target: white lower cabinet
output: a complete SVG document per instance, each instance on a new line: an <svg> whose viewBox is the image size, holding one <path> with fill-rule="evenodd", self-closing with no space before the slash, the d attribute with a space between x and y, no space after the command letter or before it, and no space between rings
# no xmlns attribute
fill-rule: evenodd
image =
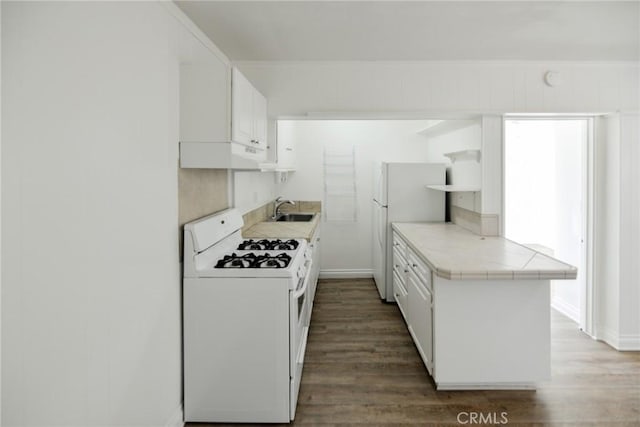
<svg viewBox="0 0 640 427"><path fill-rule="evenodd" d="M397 233L393 233L393 241L393 281L394 297L407 324L409 332L428 371L432 376L434 375L433 314L434 299L433 294L431 271L427 266Z"/></svg>
<svg viewBox="0 0 640 427"><path fill-rule="evenodd" d="M497 279L448 279L438 276L432 266L438 264L417 249L429 236L417 233L415 237L400 233L394 224L393 242L394 264L394 294L411 336L422 359L438 390L532 389L537 382L550 380L550 327L549 280ZM444 257L446 252L437 254Z"/></svg>
<svg viewBox="0 0 640 427"><path fill-rule="evenodd" d="M415 343L421 357L430 374L433 374L433 299L431 293L424 284L423 285L411 271L408 276L407 284L409 312L409 318L408 323L410 333Z"/></svg>

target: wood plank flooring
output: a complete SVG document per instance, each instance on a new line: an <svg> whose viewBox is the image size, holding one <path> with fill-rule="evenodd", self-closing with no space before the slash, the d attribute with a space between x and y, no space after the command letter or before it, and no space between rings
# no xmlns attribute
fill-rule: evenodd
<svg viewBox="0 0 640 427"><path fill-rule="evenodd" d="M502 420L501 415L505 411L508 426L640 426L640 352L618 352L605 344L592 340L578 330L576 324L556 312L552 312L552 381L541 383L536 391L437 391L416 350L396 305L381 302L372 279L355 280L324 280L319 283L312 318L301 388L294 425L332 424L395 425L413 424L426 426L466 425L458 422L458 414L475 412L491 418L498 426ZM468 415L462 414L459 420L471 426ZM190 427L210 425L190 423Z"/></svg>

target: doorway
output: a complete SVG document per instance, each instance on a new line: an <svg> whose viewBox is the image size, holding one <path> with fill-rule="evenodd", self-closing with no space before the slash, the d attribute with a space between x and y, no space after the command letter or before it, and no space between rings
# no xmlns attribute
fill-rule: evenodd
<svg viewBox="0 0 640 427"><path fill-rule="evenodd" d="M588 164L588 150L591 131L591 120L587 118L507 118L504 123L504 236L577 267L579 276L574 280L551 281L551 306L577 323L580 328L588 332L589 295L587 287L587 280Z"/></svg>

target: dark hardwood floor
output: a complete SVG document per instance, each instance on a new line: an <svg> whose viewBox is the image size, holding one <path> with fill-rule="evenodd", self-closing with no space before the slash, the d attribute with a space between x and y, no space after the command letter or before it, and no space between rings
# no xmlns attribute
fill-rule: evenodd
<svg viewBox="0 0 640 427"><path fill-rule="evenodd" d="M489 416L495 425L528 426L640 426L640 352L617 352L606 344L592 340L578 330L575 323L556 312L552 312L552 380L538 385L536 391L436 391L416 350L396 305L381 303L372 279L356 280L322 280L318 287L311 325L295 425L330 424L397 425L407 424L426 425L472 425L469 413L482 414L485 422ZM187 424L191 426L204 426L208 424Z"/></svg>

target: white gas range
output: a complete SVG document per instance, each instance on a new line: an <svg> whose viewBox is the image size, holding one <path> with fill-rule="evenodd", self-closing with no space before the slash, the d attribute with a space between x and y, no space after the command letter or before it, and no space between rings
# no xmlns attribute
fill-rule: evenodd
<svg viewBox="0 0 640 427"><path fill-rule="evenodd" d="M236 209L229 209L184 225L183 329L184 333L184 401L185 421L214 422L288 422L294 419L301 378L312 304L310 280L311 255L305 239L282 240L276 239L246 240L241 237L242 217Z"/></svg>

